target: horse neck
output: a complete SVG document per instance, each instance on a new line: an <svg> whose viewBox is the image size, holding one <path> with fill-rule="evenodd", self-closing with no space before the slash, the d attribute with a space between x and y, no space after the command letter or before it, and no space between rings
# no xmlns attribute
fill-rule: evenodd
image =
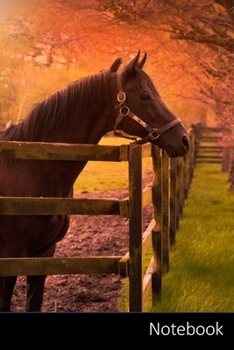
<svg viewBox="0 0 234 350"><path fill-rule="evenodd" d="M80 110L79 106L73 108L73 111L69 117L67 118L66 125L60 124L55 131L52 127L43 135L41 137L40 141L50 142L71 143L93 144L97 144L104 135L109 131L113 130L115 117L114 118L116 100L115 95L113 99L106 97L103 92L103 96L99 96L95 99L87 106L84 109ZM111 84L113 83L113 79L111 79ZM112 87L110 84L110 88L112 89Z"/></svg>
<svg viewBox="0 0 234 350"><path fill-rule="evenodd" d="M82 121L79 122L80 118L75 115L71 118L71 122L64 128L58 129L55 134L50 133L46 136L42 137L41 142L46 142L86 144L97 144L103 136L113 128L111 108L107 107L102 108L98 110L90 110L86 114ZM82 161L77 162L71 161L72 162L54 161L47 163L47 161L45 170L46 176L52 187L59 189L59 196L65 197L69 196L70 191L75 181L87 163Z"/></svg>
<svg viewBox="0 0 234 350"><path fill-rule="evenodd" d="M92 144L97 144L103 136L113 128L111 118L111 114L109 108L103 108L100 110L90 111L85 114L85 116L82 115L78 116L76 114L71 118L71 122L69 122L66 126L58 128L56 131L51 130L51 131L41 136L39 142L62 143Z"/></svg>

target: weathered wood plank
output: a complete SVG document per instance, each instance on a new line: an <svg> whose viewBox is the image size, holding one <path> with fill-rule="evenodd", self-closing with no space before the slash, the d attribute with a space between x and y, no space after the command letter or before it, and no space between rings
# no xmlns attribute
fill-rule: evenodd
<svg viewBox="0 0 234 350"><path fill-rule="evenodd" d="M52 143L34 142L30 142L0 141L0 158L11 159L51 160L90 161L128 161L128 145L114 146L95 145L79 144Z"/></svg>
<svg viewBox="0 0 234 350"><path fill-rule="evenodd" d="M169 265L170 243L170 233L169 229L170 225L169 219L170 219L169 193L169 159L165 151L163 151L162 154L162 166L163 176L162 181L163 185L162 204L162 229L161 227L162 232L162 236L163 262L162 266L163 270L163 273L167 273L169 269Z"/></svg>
<svg viewBox="0 0 234 350"><path fill-rule="evenodd" d="M148 185L150 186L145 187L142 192L142 206L144 207L149 203L152 201L152 186Z"/></svg>
<svg viewBox="0 0 234 350"><path fill-rule="evenodd" d="M124 217L129 218L129 199L128 197L122 200L119 200L119 213L120 217Z"/></svg>
<svg viewBox="0 0 234 350"><path fill-rule="evenodd" d="M169 199L170 211L170 242L171 248L175 247L176 236L177 224L177 195L176 191L177 185L177 175L176 171L177 167L177 158L172 158L170 161L170 195Z"/></svg>
<svg viewBox="0 0 234 350"><path fill-rule="evenodd" d="M162 236L159 225L152 230L152 241L153 245L154 257L156 263L155 265L155 269L152 273L152 305L155 306L160 298L161 298L162 284L162 256L163 258L162 251Z"/></svg>
<svg viewBox="0 0 234 350"><path fill-rule="evenodd" d="M120 276L125 278L129 276L129 253L128 253L120 259L119 264L119 274Z"/></svg>
<svg viewBox="0 0 234 350"><path fill-rule="evenodd" d="M129 150L129 222L129 253L130 257L129 266L129 292L130 298L129 307L130 311L142 311L143 306L142 301L142 240L143 222L142 199L142 147L136 144L131 144Z"/></svg>
<svg viewBox="0 0 234 350"><path fill-rule="evenodd" d="M206 132L207 131L218 132L222 132L222 128L214 127L208 127L202 126L202 131Z"/></svg>
<svg viewBox="0 0 234 350"><path fill-rule="evenodd" d="M120 256L114 256L108 257L104 256L98 257L68 258L0 258L0 276L7 276L30 275L51 275L74 274L110 274L108 273L119 274L119 262L122 257Z"/></svg>
<svg viewBox="0 0 234 350"><path fill-rule="evenodd" d="M3 215L54 215L58 214L63 215L108 215L119 215L119 199L92 199L60 198L39 198L9 197L0 197L0 214Z"/></svg>
<svg viewBox="0 0 234 350"><path fill-rule="evenodd" d="M152 230L155 228L156 224L155 220L153 218L144 232L143 235L142 252L143 257L144 257L150 247L151 245L152 247Z"/></svg>
<svg viewBox="0 0 234 350"><path fill-rule="evenodd" d="M213 154L204 154L198 153L197 155L197 159L215 159L219 160L220 159L221 161L222 157L221 155Z"/></svg>
<svg viewBox="0 0 234 350"><path fill-rule="evenodd" d="M158 148L156 147L157 146L153 147L153 156L152 154L153 164L154 178L152 186L152 199L154 207L154 217L157 224L158 225L162 226L162 169L162 150Z"/></svg>
<svg viewBox="0 0 234 350"><path fill-rule="evenodd" d="M152 153L152 145L151 143L147 143L143 145L142 146L142 158L151 157Z"/></svg>
<svg viewBox="0 0 234 350"><path fill-rule="evenodd" d="M149 294L150 290L152 290L152 276L155 270L156 263L154 258L152 255L152 257L149 264L145 275L143 281L143 306Z"/></svg>
<svg viewBox="0 0 234 350"><path fill-rule="evenodd" d="M118 214L122 217L124 217L128 218L129 216L129 197L126 198L122 200L119 200L119 208L120 214ZM152 188L150 185L149 187L145 187L142 192L142 207L146 206L146 205L152 201Z"/></svg>

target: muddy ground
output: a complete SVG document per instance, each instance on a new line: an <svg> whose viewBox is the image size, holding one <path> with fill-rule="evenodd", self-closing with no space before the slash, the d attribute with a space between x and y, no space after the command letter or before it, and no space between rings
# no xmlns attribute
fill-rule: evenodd
<svg viewBox="0 0 234 350"><path fill-rule="evenodd" d="M114 312L119 311L118 300L123 279L116 275L54 275L47 277L45 287L42 311L47 312ZM128 222L125 218L121 218L117 216L91 216L72 216L69 229L63 240L57 244L55 256L62 257L99 256L125 255L128 251ZM19 277L14 292L12 302L12 311L25 311L26 285L26 277ZM92 194L88 193L76 194L76 196L88 198L117 198L122 199L128 196L127 188L120 191L111 191L105 194L101 193ZM153 215L153 211L152 204L148 204L144 209L143 213L145 229L151 220ZM152 175L150 172L143 182L143 187L152 180Z"/></svg>

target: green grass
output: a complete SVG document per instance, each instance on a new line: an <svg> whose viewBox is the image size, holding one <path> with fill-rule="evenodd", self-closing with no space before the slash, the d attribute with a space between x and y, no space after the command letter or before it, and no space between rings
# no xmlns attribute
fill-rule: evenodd
<svg viewBox="0 0 234 350"><path fill-rule="evenodd" d="M159 302L153 310L150 307L150 303L145 304L148 311L205 312L221 312L234 311L234 194L227 194L228 185L227 180L227 174L220 171L220 165L213 164L202 164L196 166L193 181L190 190L188 198L185 204L183 216L176 238L176 250L170 254L170 272L163 277L163 286L161 302Z"/></svg>
<svg viewBox="0 0 234 350"><path fill-rule="evenodd" d="M112 190L117 190L129 187L128 186L128 162L100 162L90 161L86 166L78 178L76 182L74 187L75 191L80 192L84 191L93 192L106 192ZM104 145L114 145L129 144L129 141L125 139L116 137L103 137L99 144ZM152 161L150 157L143 159L143 176L147 169L152 169Z"/></svg>

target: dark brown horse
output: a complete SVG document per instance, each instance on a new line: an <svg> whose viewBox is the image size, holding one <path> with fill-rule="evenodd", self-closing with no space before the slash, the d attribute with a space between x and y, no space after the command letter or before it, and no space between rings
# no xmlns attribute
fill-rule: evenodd
<svg viewBox="0 0 234 350"><path fill-rule="evenodd" d="M146 55L139 61L139 54L127 65L123 69L119 69L121 59L116 60L109 69L75 82L64 89L55 93L34 108L30 113L27 118L17 125L13 125L0 133L0 141L30 141L87 144L97 144L103 135L112 130L116 133L124 135L128 134L135 135L142 139L137 142L142 143L150 141L167 151L168 157L184 156L188 151L189 145L188 136L180 121L170 112L162 101L150 78L142 69L146 59ZM29 197L71 197L73 184L85 166L86 162L77 162L22 160L0 160L0 196ZM54 255L56 242L60 241L66 233L69 225L69 217L64 215L46 216L2 216L0 218L0 257L50 257ZM42 303L45 276L27 276L27 311L39 311ZM0 311L9 311L11 302L12 294L17 277L0 277Z"/></svg>

